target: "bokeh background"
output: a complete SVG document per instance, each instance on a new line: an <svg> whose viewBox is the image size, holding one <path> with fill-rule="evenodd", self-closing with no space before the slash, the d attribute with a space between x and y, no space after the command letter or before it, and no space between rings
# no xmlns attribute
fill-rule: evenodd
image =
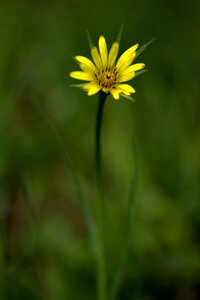
<svg viewBox="0 0 200 300"><path fill-rule="evenodd" d="M68 72L78 69L72 55L90 55L86 32L88 28L96 44L100 34L104 34L110 46L115 39L121 24L125 23L121 44L121 53L137 41L141 45L155 37L155 42L136 60L146 64L149 71L133 80L132 84L137 91L134 103L123 98L116 102L109 96L105 107L103 130L103 154L107 225L107 255L108 279L109 285L115 273L123 244L124 230L130 186L130 176L135 166L131 145L134 138L138 154L139 180L132 232L130 258L126 274L118 299L154 300L158 299L195 300L200 299L200 83L200 1L173 0L165 1L152 0L118 1L60 1L0 0L0 7L0 291L0 300L42 300L95 299L96 286L94 256L89 242L87 225L77 193L76 186L60 153L54 129L62 140L80 178L92 207L95 195L94 142L94 128L97 105L97 96L89 97L80 90L69 86L75 81L68 77Z"/></svg>

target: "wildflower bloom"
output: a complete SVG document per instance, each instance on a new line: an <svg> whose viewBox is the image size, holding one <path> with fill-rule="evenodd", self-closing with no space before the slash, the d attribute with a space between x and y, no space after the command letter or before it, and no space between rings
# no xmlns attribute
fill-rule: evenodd
<svg viewBox="0 0 200 300"><path fill-rule="evenodd" d="M97 93L102 90L104 93L111 94L115 100L119 99L120 95L125 96L129 96L133 93L135 93L135 89L130 85L124 83L129 81L135 77L138 71L144 68L146 64L140 63L132 64L136 56L136 51L139 45L135 44L123 53L116 62L116 59L118 55L119 47L119 42L118 40L114 42L108 54L107 46L105 38L101 35L99 38L99 52L96 46L91 45L91 55L93 62L89 59L83 56L75 56L75 60L78 62L79 66L82 71L74 71L69 74L72 78L89 82L79 85L87 92L89 96Z"/></svg>

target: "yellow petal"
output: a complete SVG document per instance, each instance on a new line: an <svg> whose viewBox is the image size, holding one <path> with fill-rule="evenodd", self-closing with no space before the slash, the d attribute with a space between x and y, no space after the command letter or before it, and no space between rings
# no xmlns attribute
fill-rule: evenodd
<svg viewBox="0 0 200 300"><path fill-rule="evenodd" d="M117 55L118 55L119 45L116 41L115 44L114 42L109 53L108 60L108 67L112 67L114 65Z"/></svg>
<svg viewBox="0 0 200 300"><path fill-rule="evenodd" d="M136 55L136 49L138 48L139 44L135 44L135 45L126 50L120 57L117 62L116 67L118 69L122 67L123 65L123 68L126 67L131 64Z"/></svg>
<svg viewBox="0 0 200 300"><path fill-rule="evenodd" d="M122 90L124 94L125 92L128 93L135 93L135 89L131 86L128 84L120 84L116 86L116 88Z"/></svg>
<svg viewBox="0 0 200 300"><path fill-rule="evenodd" d="M92 79L95 73L90 67L87 66L89 65L83 64L82 63L78 66L80 66L81 70L88 74L90 74L90 75Z"/></svg>
<svg viewBox="0 0 200 300"><path fill-rule="evenodd" d="M117 81L120 82L125 82L130 80L135 77L135 72L131 72L133 73L123 74L122 72L122 76L121 74L118 78L117 76Z"/></svg>
<svg viewBox="0 0 200 300"><path fill-rule="evenodd" d="M129 67L127 68L126 69L121 71L122 72L119 72L117 76L119 77L117 78L121 78L123 76L132 73L130 74L134 74L135 77L135 71L131 71L131 68L129 71Z"/></svg>
<svg viewBox="0 0 200 300"><path fill-rule="evenodd" d="M75 59L76 59L78 63L83 64L87 66L89 68L94 72L98 71L97 70L97 69L91 60L83 56L76 56Z"/></svg>
<svg viewBox="0 0 200 300"><path fill-rule="evenodd" d="M91 86L88 91L88 95L90 96L95 94L99 92L101 88L102 87L96 84L91 84Z"/></svg>
<svg viewBox="0 0 200 300"><path fill-rule="evenodd" d="M123 94L127 96L130 96L132 94L126 91L122 91Z"/></svg>
<svg viewBox="0 0 200 300"><path fill-rule="evenodd" d="M123 70L122 73L123 75L137 71L142 69L146 66L145 65L144 63L139 63L132 65Z"/></svg>
<svg viewBox="0 0 200 300"><path fill-rule="evenodd" d="M89 96L90 96L97 93L101 88L102 87L97 84L93 82L89 82L91 83L87 83L83 86L82 87L84 91L85 89L86 93L87 91Z"/></svg>
<svg viewBox="0 0 200 300"><path fill-rule="evenodd" d="M134 60L136 56L136 52L135 52L128 57L126 59L123 64L122 64L118 70L118 71L122 71L132 64L132 63Z"/></svg>
<svg viewBox="0 0 200 300"><path fill-rule="evenodd" d="M119 90L115 89L111 89L110 93L111 93L114 99L117 100L119 99Z"/></svg>
<svg viewBox="0 0 200 300"><path fill-rule="evenodd" d="M100 36L99 41L99 50L103 66L106 67L107 67L107 63L108 55L107 46L105 38L102 36Z"/></svg>
<svg viewBox="0 0 200 300"><path fill-rule="evenodd" d="M70 77L75 78L73 79L84 80L88 81L92 80L92 78L91 74L86 73L81 71L74 71L69 73Z"/></svg>
<svg viewBox="0 0 200 300"><path fill-rule="evenodd" d="M82 86L82 90L83 89L88 92L88 91L91 87L91 82L89 83L87 83Z"/></svg>
<svg viewBox="0 0 200 300"><path fill-rule="evenodd" d="M99 70L103 69L102 68L102 62L100 56L96 47L95 47L91 49L91 55L92 57L94 62Z"/></svg>

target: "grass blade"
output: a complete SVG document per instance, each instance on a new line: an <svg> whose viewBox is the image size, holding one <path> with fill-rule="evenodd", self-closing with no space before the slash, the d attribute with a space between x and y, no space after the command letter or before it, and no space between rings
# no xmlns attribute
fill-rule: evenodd
<svg viewBox="0 0 200 300"><path fill-rule="evenodd" d="M140 48L138 50L136 53L136 57L134 58L136 58L145 50L146 50L147 47L151 45L150 44L156 39L154 37L153 39L149 41Z"/></svg>
<svg viewBox="0 0 200 300"><path fill-rule="evenodd" d="M51 118L39 102L33 99L31 99L34 104L41 114L49 127L53 135L56 142L56 145L61 156L65 164L66 168L75 184L77 191L78 197L80 201L81 206L83 210L88 227L93 250L96 252L96 226L93 214L89 205L89 202L84 192L79 178L70 159L66 149L63 143L53 122Z"/></svg>
<svg viewBox="0 0 200 300"><path fill-rule="evenodd" d="M131 236L131 231L133 219L134 207L136 197L138 177L138 166L136 148L134 142L133 144L133 153L135 164L132 178L131 183L131 188L129 201L128 205L127 216L127 222L125 226L125 238L123 244L124 246L122 250L122 253L118 269L112 285L111 286L108 299L112 300L116 299L118 293L122 285L125 274L127 267L129 255Z"/></svg>

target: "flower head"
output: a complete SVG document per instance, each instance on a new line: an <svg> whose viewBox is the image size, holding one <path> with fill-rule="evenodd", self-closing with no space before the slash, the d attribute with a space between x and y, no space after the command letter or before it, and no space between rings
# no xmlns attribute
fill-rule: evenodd
<svg viewBox="0 0 200 300"><path fill-rule="evenodd" d="M105 38L101 35L99 38L99 51L95 46L91 45L91 56L93 61L83 56L75 56L75 59L78 63L81 71L74 71L69 74L72 78L88 82L81 85L82 88L90 95L97 94L100 90L108 94L110 93L114 99L119 100L120 95L125 96L129 96L133 93L135 93L135 89L130 85L124 83L132 79L136 76L137 72L145 67L145 64L142 63L132 64L136 56L136 51L139 45L135 44L123 53L116 62L118 54L119 48L119 42L118 40L114 42L109 52L108 52Z"/></svg>

